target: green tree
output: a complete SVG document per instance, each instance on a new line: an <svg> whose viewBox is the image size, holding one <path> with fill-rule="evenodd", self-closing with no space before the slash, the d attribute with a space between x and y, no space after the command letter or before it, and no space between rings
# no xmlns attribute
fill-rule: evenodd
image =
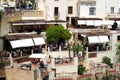
<svg viewBox="0 0 120 80"><path fill-rule="evenodd" d="M76 53L77 54L80 52L78 51L83 51L84 49L83 45L81 45L74 43L73 46L72 51L73 49L74 55L74 57Z"/></svg>
<svg viewBox="0 0 120 80"><path fill-rule="evenodd" d="M29 1L33 4L30 5L30 7L34 8L35 4L35 0L31 0Z"/></svg>
<svg viewBox="0 0 120 80"><path fill-rule="evenodd" d="M47 41L50 43L58 43L60 46L60 44L65 42L65 40L67 40L71 38L71 35L69 31L62 26L60 25L56 26L58 25L54 26L52 26L47 29L46 32Z"/></svg>
<svg viewBox="0 0 120 80"><path fill-rule="evenodd" d="M30 0L30 1L32 4L33 6L35 4L35 0Z"/></svg>
<svg viewBox="0 0 120 80"><path fill-rule="evenodd" d="M83 51L84 49L83 45L81 45L74 43L72 47L69 45L68 47L69 51L69 55L71 50L72 52L73 50L74 56L80 52L78 51ZM69 56L70 58L70 55Z"/></svg>

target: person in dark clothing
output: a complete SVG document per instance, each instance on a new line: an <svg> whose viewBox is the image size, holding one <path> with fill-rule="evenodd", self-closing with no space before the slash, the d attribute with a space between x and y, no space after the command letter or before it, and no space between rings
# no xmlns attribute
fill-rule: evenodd
<svg viewBox="0 0 120 80"><path fill-rule="evenodd" d="M112 30L116 30L118 26L117 22L115 21L112 26Z"/></svg>
<svg viewBox="0 0 120 80"><path fill-rule="evenodd" d="M40 67L43 68L44 68L44 62L42 60L40 63Z"/></svg>

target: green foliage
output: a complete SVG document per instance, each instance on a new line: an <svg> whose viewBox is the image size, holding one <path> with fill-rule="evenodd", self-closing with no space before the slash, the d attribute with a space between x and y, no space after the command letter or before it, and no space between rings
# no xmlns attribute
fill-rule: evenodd
<svg viewBox="0 0 120 80"><path fill-rule="evenodd" d="M107 64L108 65L112 68L113 63L112 65L111 60L109 57L105 56L104 58L103 56L102 62Z"/></svg>
<svg viewBox="0 0 120 80"><path fill-rule="evenodd" d="M32 4L33 6L35 4L35 0L30 0L30 1Z"/></svg>
<svg viewBox="0 0 120 80"><path fill-rule="evenodd" d="M103 56L102 62L107 64L111 63L111 59L109 57L105 56L104 58Z"/></svg>
<svg viewBox="0 0 120 80"><path fill-rule="evenodd" d="M21 7L24 8L26 7L26 3L21 3Z"/></svg>
<svg viewBox="0 0 120 80"><path fill-rule="evenodd" d="M73 47L68 46L68 48L72 51L83 51L84 49L83 45L73 44Z"/></svg>
<svg viewBox="0 0 120 80"><path fill-rule="evenodd" d="M80 45L75 43L74 45L73 43L73 50L76 51L80 51L84 50L84 49L83 45Z"/></svg>
<svg viewBox="0 0 120 80"><path fill-rule="evenodd" d="M84 49L83 45L81 45L74 43L72 47L68 46L68 49L71 51L73 51L75 57L75 54L78 54L80 52L78 51L83 51Z"/></svg>
<svg viewBox="0 0 120 80"><path fill-rule="evenodd" d="M83 74L85 71L85 67L82 65L78 65L78 73L79 75L83 75Z"/></svg>
<svg viewBox="0 0 120 80"><path fill-rule="evenodd" d="M115 46L117 46L116 53L116 55L120 55L120 43L119 43Z"/></svg>
<svg viewBox="0 0 120 80"><path fill-rule="evenodd" d="M71 38L71 36L70 32L66 29L64 29L64 27L60 25L56 26L53 26L47 29L46 33L47 41L51 43L58 43L65 42L65 40L67 40Z"/></svg>

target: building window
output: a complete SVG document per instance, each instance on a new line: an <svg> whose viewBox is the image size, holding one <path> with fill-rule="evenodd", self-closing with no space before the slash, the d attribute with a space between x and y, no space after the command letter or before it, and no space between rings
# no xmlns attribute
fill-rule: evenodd
<svg viewBox="0 0 120 80"><path fill-rule="evenodd" d="M66 21L69 22L69 17L66 17Z"/></svg>
<svg viewBox="0 0 120 80"><path fill-rule="evenodd" d="M114 12L114 7L111 7L110 12L112 15Z"/></svg>
<svg viewBox="0 0 120 80"><path fill-rule="evenodd" d="M58 16L58 12L59 8L57 7L55 7L54 10L54 16Z"/></svg>
<svg viewBox="0 0 120 80"><path fill-rule="evenodd" d="M89 15L96 15L96 8L94 7L90 7L89 10Z"/></svg>
<svg viewBox="0 0 120 80"><path fill-rule="evenodd" d="M68 14L72 14L73 12L73 8L74 7L70 6L68 8Z"/></svg>
<svg viewBox="0 0 120 80"><path fill-rule="evenodd" d="M117 41L119 41L120 43L120 35L117 36Z"/></svg>

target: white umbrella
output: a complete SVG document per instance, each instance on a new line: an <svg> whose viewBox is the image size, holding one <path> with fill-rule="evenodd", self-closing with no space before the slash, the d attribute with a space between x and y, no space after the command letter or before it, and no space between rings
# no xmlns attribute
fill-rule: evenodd
<svg viewBox="0 0 120 80"><path fill-rule="evenodd" d="M28 57L31 58L45 58L46 56L46 54L41 54L43 53L39 54L41 53L37 54L32 54Z"/></svg>

